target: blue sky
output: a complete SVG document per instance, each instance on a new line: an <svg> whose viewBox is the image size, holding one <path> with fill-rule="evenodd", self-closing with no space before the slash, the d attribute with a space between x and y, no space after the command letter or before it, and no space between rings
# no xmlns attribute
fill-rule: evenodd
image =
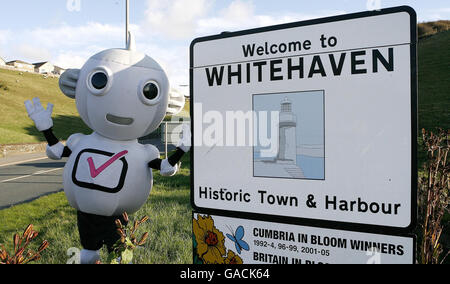
<svg viewBox="0 0 450 284"><path fill-rule="evenodd" d="M450 2L446 0L435 0L431 1L419 0L402 1L397 0L224 0L131 0L131 28L136 37L137 48L155 58L166 69L173 86L188 83L189 43L196 37L219 33L223 31L231 31L354 12L364 11L371 7L381 6L382 8L403 5L412 6L418 13L419 21L427 21L443 19L450 19ZM0 33L0 56L6 60L22 59L29 62L50 61L63 67L80 67L92 55L104 49L124 46L124 0L42 0L38 1L22 0L1 2Z"/></svg>

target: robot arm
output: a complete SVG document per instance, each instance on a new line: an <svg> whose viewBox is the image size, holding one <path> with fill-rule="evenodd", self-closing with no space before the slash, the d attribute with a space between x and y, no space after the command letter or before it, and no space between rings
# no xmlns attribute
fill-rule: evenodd
<svg viewBox="0 0 450 284"><path fill-rule="evenodd" d="M177 146L176 152L167 159L163 160L159 159L154 160L149 163L149 167L153 169L159 170L161 171L161 175L166 176L171 176L175 175L178 170L178 164L184 155L190 150L191 146L191 133L189 128L187 125L183 125L183 136Z"/></svg>
<svg viewBox="0 0 450 284"><path fill-rule="evenodd" d="M52 128L42 132L44 135L48 144L46 151L47 156L51 159L54 160L59 160L64 157L68 157L70 156L72 152L68 147L63 145L56 137L53 132Z"/></svg>
<svg viewBox="0 0 450 284"><path fill-rule="evenodd" d="M148 164L150 168L157 170L159 170L162 176L171 176L175 175L178 171L179 167L178 168L178 164L184 155L185 153L182 149L178 148L177 148L176 152L167 159L163 160L159 159L156 159L152 161Z"/></svg>
<svg viewBox="0 0 450 284"><path fill-rule="evenodd" d="M46 110L42 106L39 98L34 98L33 102L29 101L25 101L25 106L29 116L34 122L38 130L43 133L48 143L46 153L49 158L55 160L59 160L63 157L69 157L71 153L71 150L63 145L56 137L52 131L53 123L51 116L53 111L53 105L49 103Z"/></svg>

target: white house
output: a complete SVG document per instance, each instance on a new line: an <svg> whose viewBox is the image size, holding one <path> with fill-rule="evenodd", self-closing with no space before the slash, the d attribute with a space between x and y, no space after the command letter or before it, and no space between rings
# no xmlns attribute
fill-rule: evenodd
<svg viewBox="0 0 450 284"><path fill-rule="evenodd" d="M20 60L15 60L13 61L7 62L6 65L13 67L18 70L26 72L34 72L34 65Z"/></svg>
<svg viewBox="0 0 450 284"><path fill-rule="evenodd" d="M53 73L56 75L61 75L67 70L63 68L55 65L54 68Z"/></svg>
<svg viewBox="0 0 450 284"><path fill-rule="evenodd" d="M53 73L55 68L53 64L47 61L48 62L41 62L32 64L34 65L34 72L41 74L51 74Z"/></svg>
<svg viewBox="0 0 450 284"><path fill-rule="evenodd" d="M6 61L1 57L0 58L0 66L5 66L6 65Z"/></svg>

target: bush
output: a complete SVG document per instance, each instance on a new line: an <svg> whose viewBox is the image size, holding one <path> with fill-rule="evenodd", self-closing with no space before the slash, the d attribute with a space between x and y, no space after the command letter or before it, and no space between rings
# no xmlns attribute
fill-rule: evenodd
<svg viewBox="0 0 450 284"><path fill-rule="evenodd" d="M418 34L419 38L433 35L437 33L448 31L450 28L450 21L446 21L442 21L419 23L418 26Z"/></svg>
<svg viewBox="0 0 450 284"><path fill-rule="evenodd" d="M0 81L0 90L8 91L9 89L6 83Z"/></svg>
<svg viewBox="0 0 450 284"><path fill-rule="evenodd" d="M436 22L434 26L434 30L437 32L444 32L448 30L449 30L450 26L450 25L449 21L438 21L440 22Z"/></svg>
<svg viewBox="0 0 450 284"><path fill-rule="evenodd" d="M422 23L418 25L418 36L421 37L428 35L430 35L434 33L434 30L432 26L428 23Z"/></svg>
<svg viewBox="0 0 450 284"><path fill-rule="evenodd" d="M419 221L422 231L419 258L420 263L425 264L436 264L443 263L449 254L443 246L441 238L445 231L445 226L449 224L445 220L446 216L449 212L450 194L449 190L450 172L449 152L450 144L449 136L450 131L439 130L437 134L423 130L423 146L428 158L424 165L424 172L423 176L419 178L419 194L418 198L419 210Z"/></svg>

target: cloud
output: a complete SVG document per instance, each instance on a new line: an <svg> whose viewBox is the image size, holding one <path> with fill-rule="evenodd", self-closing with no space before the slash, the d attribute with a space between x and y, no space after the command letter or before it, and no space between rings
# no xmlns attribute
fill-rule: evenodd
<svg viewBox="0 0 450 284"><path fill-rule="evenodd" d="M423 13L419 12L418 14L418 18L420 22L436 21L441 20L448 20L450 17L450 8L438 8L436 9L427 10L427 11Z"/></svg>
<svg viewBox="0 0 450 284"><path fill-rule="evenodd" d="M213 17L198 19L196 34L201 35L216 34L225 31L233 31L245 29L255 28L286 23L337 15L345 14L346 12L342 10L332 10L320 11L315 14L289 13L285 13L282 15L256 14L254 5L252 1L235 0L226 8L219 12L217 16Z"/></svg>
<svg viewBox="0 0 450 284"><path fill-rule="evenodd" d="M11 30L0 30L0 46L5 45L9 40L11 36L12 32Z"/></svg>
<svg viewBox="0 0 450 284"><path fill-rule="evenodd" d="M159 45L152 43L148 44L142 43L137 46L139 51L143 52L157 61L165 71L170 79L170 83L172 87L176 87L182 84L188 84L189 80L189 47L182 45L175 45L168 47Z"/></svg>
<svg viewBox="0 0 450 284"><path fill-rule="evenodd" d="M174 39L183 39L193 36L196 29L197 19L206 15L211 6L211 1L205 0L147 0L147 9L145 12L146 19L145 24L149 28L151 33Z"/></svg>
<svg viewBox="0 0 450 284"><path fill-rule="evenodd" d="M37 62L46 61L50 60L52 58L52 54L51 53L48 49L28 44L20 44L15 48L20 56L22 57L20 58L26 58L33 63Z"/></svg>
<svg viewBox="0 0 450 284"><path fill-rule="evenodd" d="M189 42L196 37L216 34L225 31L233 31L272 25L346 13L343 11L320 11L315 14L305 14L288 12L275 14L265 14L257 13L255 6L256 1L242 0L234 0L222 9L215 9L215 1L207 0L146 0L145 18L141 23L131 25L131 30L136 35L137 49L149 55L161 64L168 74L172 86L189 83ZM125 44L123 24L105 24L97 22L88 22L81 25L74 26L64 23L47 28L36 27L12 32L8 30L0 30L0 52L16 59L39 61L50 60L56 65L67 68L80 68L91 55L108 48L123 48Z"/></svg>
<svg viewBox="0 0 450 284"><path fill-rule="evenodd" d="M204 18L198 20L196 33L201 35L226 31L234 30L240 27L247 27L251 26L255 24L254 20L258 17L254 14L254 7L253 2L249 1L246 2L238 0L230 3L230 5L221 11L220 11L218 15L214 17Z"/></svg>
<svg viewBox="0 0 450 284"><path fill-rule="evenodd" d="M106 48L101 46L97 46L89 46L84 49L69 49L59 50L56 56L52 58L52 62L56 65L60 67L67 68L76 68L80 69L84 64L90 57Z"/></svg>
<svg viewBox="0 0 450 284"><path fill-rule="evenodd" d="M125 41L124 29L122 26L105 24L94 22L90 22L86 24L78 26L71 26L64 24L54 28L37 28L25 31L23 34L27 37L28 40L32 41L40 46L49 47L63 46L68 46L72 47L89 45L95 43L99 44L107 42L121 43ZM139 31L138 27L134 25L131 27L132 31Z"/></svg>
<svg viewBox="0 0 450 284"><path fill-rule="evenodd" d="M254 1L236 0L232 1L228 6L218 11L214 11L213 1L203 0L147 0L147 8L145 14L145 20L142 24L142 30L146 30L147 34L155 35L164 40L190 40L196 37L220 33L224 31L232 31L259 27L291 22L334 15L344 14L346 12L341 10L320 11L316 14L283 13L284 15L272 15L256 14Z"/></svg>
<svg viewBox="0 0 450 284"><path fill-rule="evenodd" d="M11 31L9 30L0 30L0 57L4 59L4 60L8 60L5 57L5 53L7 49L7 45L9 41L11 33Z"/></svg>
<svg viewBox="0 0 450 284"><path fill-rule="evenodd" d="M224 9L221 13L222 18L226 19L230 21L236 22L237 24L241 23L245 23L249 21L253 17L254 13L254 6L252 1L245 2L243 1L238 0L231 2L231 3L228 7Z"/></svg>
<svg viewBox="0 0 450 284"><path fill-rule="evenodd" d="M8 53L8 57L32 62L49 60L62 67L69 68L80 68L88 58L99 51L110 48L121 48L125 47L125 38L124 27L121 25L116 25L104 24L96 22L89 22L83 25L71 26L64 23L55 27L47 28L42 28L38 27L30 29L19 30L15 32L0 30L0 51ZM143 37L139 26L131 24L130 29L136 36Z"/></svg>

